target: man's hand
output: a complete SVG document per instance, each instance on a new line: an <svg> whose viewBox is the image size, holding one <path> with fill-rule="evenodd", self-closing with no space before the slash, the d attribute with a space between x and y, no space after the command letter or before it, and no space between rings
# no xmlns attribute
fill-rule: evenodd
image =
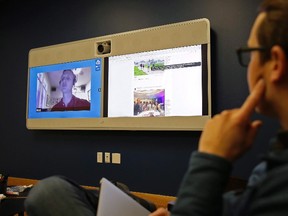
<svg viewBox="0 0 288 216"><path fill-rule="evenodd" d="M164 208L158 208L158 209L150 214L148 215L151 216L170 216L170 214L168 210Z"/></svg>
<svg viewBox="0 0 288 216"><path fill-rule="evenodd" d="M224 158L230 161L234 161L247 151L251 147L259 128L262 124L260 120L251 121L250 118L263 96L265 88L263 80L259 80L255 87L241 107L241 108L230 110L224 111L220 114L216 115L210 120L207 123L204 128L200 139L199 146L199 152L203 152L216 155Z"/></svg>

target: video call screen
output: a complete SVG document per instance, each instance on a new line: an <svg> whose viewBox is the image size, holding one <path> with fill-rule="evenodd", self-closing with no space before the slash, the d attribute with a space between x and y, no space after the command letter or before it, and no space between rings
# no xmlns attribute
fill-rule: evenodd
<svg viewBox="0 0 288 216"><path fill-rule="evenodd" d="M28 118L73 118L96 117L100 117L101 111L101 104L102 62L102 58L96 58L94 59L57 64L35 67L30 68L29 75L28 104ZM53 107L58 103L61 102L63 95L68 89L79 101L73 100L70 104L70 108L66 110L53 111ZM62 76L64 70L69 70L73 72L74 76ZM67 80L70 80L70 85L68 88ZM73 87L71 88L71 82L73 82ZM62 80L62 88L60 85Z"/></svg>

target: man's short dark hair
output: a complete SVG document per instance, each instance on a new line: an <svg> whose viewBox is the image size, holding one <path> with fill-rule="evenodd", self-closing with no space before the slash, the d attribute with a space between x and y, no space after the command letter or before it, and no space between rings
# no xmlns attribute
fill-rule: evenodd
<svg viewBox="0 0 288 216"><path fill-rule="evenodd" d="M260 46L267 48L266 52L261 53L261 58L262 64L270 58L270 50L274 45L278 45L283 48L288 58L288 0L264 0L260 6L259 12L265 12L266 16L260 25L258 29L257 36Z"/></svg>

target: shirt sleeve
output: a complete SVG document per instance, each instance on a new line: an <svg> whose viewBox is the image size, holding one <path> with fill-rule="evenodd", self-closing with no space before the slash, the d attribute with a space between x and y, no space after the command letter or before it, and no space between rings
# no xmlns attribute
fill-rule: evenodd
<svg viewBox="0 0 288 216"><path fill-rule="evenodd" d="M171 216L200 216L221 215L222 209L222 196L227 184L230 174L232 167L231 163L223 158L216 156L204 153L197 152L193 152L191 156L188 169L183 179L179 189L176 202L171 211Z"/></svg>

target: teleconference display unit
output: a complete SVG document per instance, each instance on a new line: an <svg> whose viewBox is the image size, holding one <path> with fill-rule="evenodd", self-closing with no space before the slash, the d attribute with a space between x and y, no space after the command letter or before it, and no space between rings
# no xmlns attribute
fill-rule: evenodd
<svg viewBox="0 0 288 216"><path fill-rule="evenodd" d="M98 37L60 44L31 49L29 53L28 66L27 101L26 123L27 129L72 130L167 130L198 131L202 130L207 120L211 118L211 83L210 24L207 18L198 19L137 30ZM63 103L68 78L62 75L67 70L74 74L72 92L75 97L82 101L88 101L90 105L85 108L81 106L54 111L53 106L58 103ZM78 104L76 100L69 103L69 107Z"/></svg>

